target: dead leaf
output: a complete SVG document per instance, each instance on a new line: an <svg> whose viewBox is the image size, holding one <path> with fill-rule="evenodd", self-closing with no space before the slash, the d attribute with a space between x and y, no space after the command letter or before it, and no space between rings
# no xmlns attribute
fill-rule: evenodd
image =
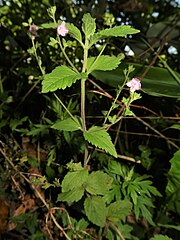
<svg viewBox="0 0 180 240"><path fill-rule="evenodd" d="M31 195L26 195L23 200L21 205L14 211L12 218L20 215L28 211L34 211L36 208L35 200L34 199L29 196ZM11 222L8 225L8 229L9 231L13 230L16 226L16 224Z"/></svg>
<svg viewBox="0 0 180 240"><path fill-rule="evenodd" d="M9 205L6 199L0 199L0 234L1 234L6 230L7 226L9 211Z"/></svg>

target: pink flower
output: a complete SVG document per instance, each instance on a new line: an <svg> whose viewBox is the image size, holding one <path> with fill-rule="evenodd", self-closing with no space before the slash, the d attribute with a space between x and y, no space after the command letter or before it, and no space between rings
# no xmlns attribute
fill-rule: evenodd
<svg viewBox="0 0 180 240"><path fill-rule="evenodd" d="M65 36L68 32L69 30L66 28L64 20L57 28L57 33L58 35Z"/></svg>
<svg viewBox="0 0 180 240"><path fill-rule="evenodd" d="M129 88L130 86L130 91L132 92L136 92L134 91L141 89L141 83L139 79L138 78L134 78L130 81L126 83L128 84L126 84Z"/></svg>

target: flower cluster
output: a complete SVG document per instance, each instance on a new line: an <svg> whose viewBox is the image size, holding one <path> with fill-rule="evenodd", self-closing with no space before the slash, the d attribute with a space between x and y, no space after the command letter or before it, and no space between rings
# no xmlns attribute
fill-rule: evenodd
<svg viewBox="0 0 180 240"><path fill-rule="evenodd" d="M57 28L57 34L63 36L63 37L67 35L66 34L68 33L68 30L66 26L65 27L65 22L63 21Z"/></svg>
<svg viewBox="0 0 180 240"><path fill-rule="evenodd" d="M141 83L139 79L138 78L134 78L126 84L129 88L130 86L130 91L132 92L136 92L134 91L141 89Z"/></svg>

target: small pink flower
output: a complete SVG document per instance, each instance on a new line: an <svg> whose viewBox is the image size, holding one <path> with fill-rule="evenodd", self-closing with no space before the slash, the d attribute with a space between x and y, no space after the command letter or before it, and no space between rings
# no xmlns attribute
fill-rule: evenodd
<svg viewBox="0 0 180 240"><path fill-rule="evenodd" d="M35 39L35 38L37 34L38 29L39 29L37 25L33 24L31 24L29 28L29 31L34 39Z"/></svg>
<svg viewBox="0 0 180 240"><path fill-rule="evenodd" d="M130 91L132 92L136 92L134 91L141 89L141 83L139 79L138 78L134 78L130 81L126 83L128 84L126 84L129 88L130 86Z"/></svg>
<svg viewBox="0 0 180 240"><path fill-rule="evenodd" d="M65 36L68 32L69 30L66 28L64 20L57 28L57 33L58 35Z"/></svg>

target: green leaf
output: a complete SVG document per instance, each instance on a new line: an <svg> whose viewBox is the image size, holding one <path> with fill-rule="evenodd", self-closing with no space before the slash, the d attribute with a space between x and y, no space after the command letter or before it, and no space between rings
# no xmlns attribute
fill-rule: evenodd
<svg viewBox="0 0 180 240"><path fill-rule="evenodd" d="M172 240L174 239L167 237L169 236L163 235L155 235L155 237L149 239L152 240Z"/></svg>
<svg viewBox="0 0 180 240"><path fill-rule="evenodd" d="M140 212L142 217L143 216L152 226L156 226L155 225L152 219L152 214L149 210L148 207L154 207L153 202L152 204L152 199L151 199L148 197L143 196L139 196L137 199L137 202L135 206L134 204L134 212L136 220L138 220L140 216Z"/></svg>
<svg viewBox="0 0 180 240"><path fill-rule="evenodd" d="M26 115L25 117L24 117L21 119L11 119L10 124L10 126L12 130L13 131L17 130L17 127L23 124L28 118Z"/></svg>
<svg viewBox="0 0 180 240"><path fill-rule="evenodd" d="M105 173L100 171L95 171L97 172L92 172L88 177L86 184L86 191L90 193L90 194L97 195L102 195L106 194L111 187L112 182L113 180L110 176Z"/></svg>
<svg viewBox="0 0 180 240"><path fill-rule="evenodd" d="M101 197L97 196L87 197L84 203L84 205L85 213L89 220L96 225L100 227L104 227L106 219L106 215L107 211L106 207L105 202Z"/></svg>
<svg viewBox="0 0 180 240"><path fill-rule="evenodd" d="M58 28L56 27L60 24L58 23L50 22L52 23L44 23L39 26L41 29L47 29L54 28L52 29Z"/></svg>
<svg viewBox="0 0 180 240"><path fill-rule="evenodd" d="M68 33L69 33L71 37L75 38L78 42L82 43L82 36L80 30L75 26L73 25L75 24L70 23L72 24L66 23L66 26L69 31Z"/></svg>
<svg viewBox="0 0 180 240"><path fill-rule="evenodd" d="M180 98L180 87L176 81L171 75L165 68L155 67L151 67L148 71L146 75L142 80L142 91L148 94L155 96L163 96L175 98ZM128 68L129 63L122 63L117 69L110 71L102 72L104 71L95 71L91 74L96 78L104 83L109 85L115 87L123 85L124 81L124 69ZM135 77L142 76L145 71L149 67L138 64L132 63L135 68L135 70L131 75L131 77ZM180 76L177 72L175 72L177 76Z"/></svg>
<svg viewBox="0 0 180 240"><path fill-rule="evenodd" d="M121 222L117 224L116 224L118 228L118 229L121 233L124 238L124 239L139 240L139 238L136 238L134 235L133 238L131 232L133 229L133 227L127 224L125 224ZM119 240L120 240L120 238L116 238Z"/></svg>
<svg viewBox="0 0 180 240"><path fill-rule="evenodd" d="M35 124L31 130L27 132L27 136L36 136L42 134L40 135L44 135L48 134L49 130L49 125Z"/></svg>
<svg viewBox="0 0 180 240"><path fill-rule="evenodd" d="M75 188L69 191L61 193L58 196L57 201L75 202L79 201L83 196L84 194L85 189L82 187L79 187Z"/></svg>
<svg viewBox="0 0 180 240"><path fill-rule="evenodd" d="M162 39L167 36L167 41L169 42L173 39L179 36L179 30L177 24L175 28L171 29L170 22L166 21L162 22L157 22L151 25L146 33L146 35L147 39L150 44L153 44L155 39L157 40L153 47L156 48L158 48L161 44L161 40L159 39Z"/></svg>
<svg viewBox="0 0 180 240"><path fill-rule="evenodd" d="M168 173L168 182L166 188L166 192L169 202L169 206L171 209L172 210L176 212L178 208L179 207L177 207L179 203L178 204L180 197L180 160L180 150L176 151L178 152L175 152L173 157L170 161L171 165L171 167Z"/></svg>
<svg viewBox="0 0 180 240"><path fill-rule="evenodd" d="M112 70L118 67L118 66L121 62L121 61L124 57L124 55L123 54L119 54L117 57L115 56L101 55L99 58L93 57L88 58L87 65L87 70L89 74L95 70L102 70L100 71Z"/></svg>
<svg viewBox="0 0 180 240"><path fill-rule="evenodd" d="M116 174L124 178L126 177L129 171L129 168L125 165L113 160L110 160L108 163L108 170L112 173Z"/></svg>
<svg viewBox="0 0 180 240"><path fill-rule="evenodd" d="M72 84L76 82L76 80L80 79L86 76L84 76L80 73L78 73L74 71L70 68L66 66L62 65L57 67L50 73L45 75L44 79L42 83L42 92L45 93L51 91L55 91L58 89L65 89L66 87L70 87Z"/></svg>
<svg viewBox="0 0 180 240"><path fill-rule="evenodd" d="M79 187L83 187L82 186L86 181L88 177L88 171L86 169L82 169L84 170L80 170L75 172L68 172L64 178L62 182L62 192L68 192L68 191Z"/></svg>
<svg viewBox="0 0 180 240"><path fill-rule="evenodd" d="M129 214L131 210L132 206L133 205L129 202L131 201L125 200L121 200L123 201L117 201L115 202L110 204L108 208L108 210L107 219L112 222L114 222L114 223L123 220L121 221L125 221L125 219Z"/></svg>
<svg viewBox="0 0 180 240"><path fill-rule="evenodd" d="M89 224L89 223L82 218L81 218L78 223L77 226L78 231L79 230L83 230L87 228Z"/></svg>
<svg viewBox="0 0 180 240"><path fill-rule="evenodd" d="M58 130L63 131L72 131L81 130L81 126L78 122L78 119L76 118L77 121L75 121L75 120L71 118L66 118L68 119L61 120L57 120L51 127Z"/></svg>
<svg viewBox="0 0 180 240"><path fill-rule="evenodd" d="M89 48L94 44L99 41L105 38L105 37L100 34L97 32L98 33L94 33L94 34L90 36L89 43Z"/></svg>
<svg viewBox="0 0 180 240"><path fill-rule="evenodd" d="M135 34L140 32L139 30L135 29L130 26L126 25L127 26L116 26L112 28L107 29L99 31L98 33L101 35L108 37L123 37L129 34Z"/></svg>
<svg viewBox="0 0 180 240"><path fill-rule="evenodd" d="M57 43L58 45L58 41L52 37L50 37L50 43L49 41L48 45L54 47L56 46Z"/></svg>
<svg viewBox="0 0 180 240"><path fill-rule="evenodd" d="M169 127L175 129L180 130L180 121L179 121L175 124L174 124L171 126Z"/></svg>
<svg viewBox="0 0 180 240"><path fill-rule="evenodd" d="M158 226L165 228L172 229L176 229L174 230L180 231L180 226L173 225L167 224L159 224L158 222Z"/></svg>
<svg viewBox="0 0 180 240"><path fill-rule="evenodd" d="M116 149L115 148L111 140L111 138L109 134L107 133L105 129L96 126L92 126L88 131L84 132L84 136L85 140L99 148L104 150L108 153L115 157L117 157Z"/></svg>
<svg viewBox="0 0 180 240"><path fill-rule="evenodd" d="M85 34L87 38L95 33L96 27L95 19L93 19L89 13L85 13L87 14L84 14L82 21L83 22L82 27L82 29Z"/></svg>
<svg viewBox="0 0 180 240"><path fill-rule="evenodd" d="M103 198L107 204L110 204L114 199L118 200L116 199L120 199L122 198L120 188L121 190L121 185L120 187L119 183L115 184L112 184L112 186L110 190L103 196Z"/></svg>

